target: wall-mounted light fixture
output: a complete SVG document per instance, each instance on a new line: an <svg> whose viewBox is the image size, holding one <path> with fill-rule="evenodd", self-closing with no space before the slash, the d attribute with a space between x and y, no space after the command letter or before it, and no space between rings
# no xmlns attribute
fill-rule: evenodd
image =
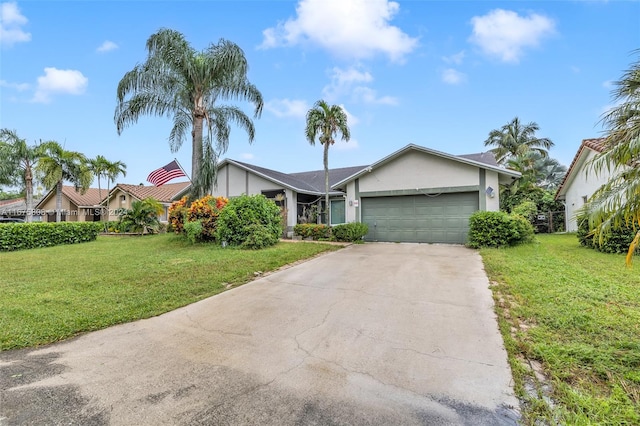
<svg viewBox="0 0 640 426"><path fill-rule="evenodd" d="M490 186L486 188L486 193L489 198L494 198L495 196L495 190L491 187Z"/></svg>

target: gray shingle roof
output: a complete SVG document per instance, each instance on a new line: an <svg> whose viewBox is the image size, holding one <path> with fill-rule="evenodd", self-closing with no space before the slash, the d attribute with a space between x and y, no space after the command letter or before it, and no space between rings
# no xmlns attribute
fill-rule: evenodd
<svg viewBox="0 0 640 426"><path fill-rule="evenodd" d="M488 152L477 153L458 155L458 157L463 158L481 163L487 164L492 166L499 167L499 165L496 160L495 156L492 152L488 151Z"/></svg>
<svg viewBox="0 0 640 426"><path fill-rule="evenodd" d="M251 164L229 159L222 161L238 165L257 174L295 190L299 192L314 194L324 194L324 170L320 170L292 173L285 173ZM329 172L329 185L331 187L366 169L368 165L358 166L330 169ZM456 156L457 157L494 167L499 167L492 152L485 152L483 153L469 154ZM337 189L329 192L332 193L341 193Z"/></svg>

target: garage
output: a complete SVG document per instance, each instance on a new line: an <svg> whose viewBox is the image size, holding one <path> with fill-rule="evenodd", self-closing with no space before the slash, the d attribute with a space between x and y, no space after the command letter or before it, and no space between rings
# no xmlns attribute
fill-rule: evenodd
<svg viewBox="0 0 640 426"><path fill-rule="evenodd" d="M362 221L368 225L369 231L366 237L366 241L464 244L467 239L469 216L479 209L479 192L461 192L459 193L424 194L417 195L362 198Z"/></svg>

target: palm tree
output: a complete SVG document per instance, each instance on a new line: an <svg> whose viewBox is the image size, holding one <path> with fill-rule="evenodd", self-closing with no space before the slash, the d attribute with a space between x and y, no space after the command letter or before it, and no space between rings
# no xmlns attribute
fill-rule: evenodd
<svg viewBox="0 0 640 426"><path fill-rule="evenodd" d="M262 95L247 78L248 64L242 49L232 42L222 39L216 44L211 44L204 51L195 51L182 34L171 29L161 29L147 40L146 46L148 53L147 60L142 64L137 65L120 80L117 90L118 103L114 118L119 135L127 125L136 123L141 115L150 115L171 117L174 125L169 135L171 152L177 152L190 133L192 140L192 193L198 198L212 191L216 178L218 157L228 149L231 122L246 130L251 144L255 135L255 129L252 121L242 110L235 106L216 104L222 100L245 100L255 105L254 118L261 116L263 105ZM203 137L205 126L207 131ZM215 138L216 147L212 142Z"/></svg>
<svg viewBox="0 0 640 426"><path fill-rule="evenodd" d="M591 166L596 175L605 169L613 172L610 180L595 192L586 207L588 214L590 229L594 229L595 235L601 238L612 229L625 225L636 227L640 226L640 60L636 60L615 85L612 94L616 106L601 116L601 121L605 129L604 151L593 159ZM631 264L633 254L640 243L640 231L638 231L630 246L626 260L628 265ZM640 54L640 48L633 53Z"/></svg>
<svg viewBox="0 0 640 426"><path fill-rule="evenodd" d="M547 156L542 156L538 151L530 151L523 154L511 157L505 164L508 168L521 172L522 176L518 181L518 188L533 187L538 187L548 191L557 188L566 174L567 168L557 160Z"/></svg>
<svg viewBox="0 0 640 426"><path fill-rule="evenodd" d="M339 132L343 141L349 141L350 137L350 131L347 122L347 116L345 111L340 106L336 105L329 106L324 100L320 100L315 103L313 108L308 111L306 117L306 127L305 131L306 137L311 145L315 145L316 136L324 147L323 154L323 160L325 175L325 207L327 210L327 225L331 223L330 219L329 196L329 179L328 156L329 146L335 143L334 137Z"/></svg>
<svg viewBox="0 0 640 426"><path fill-rule="evenodd" d="M130 209L123 213L120 217L122 228L127 230L127 232L135 232L143 234L148 233L154 233L158 231L159 225L158 215L164 211L162 204L153 197L149 197L142 200L133 202Z"/></svg>
<svg viewBox="0 0 640 426"><path fill-rule="evenodd" d="M91 183L93 177L87 165L88 160L84 155L78 152L65 150L58 142L53 141L49 141L40 145L41 153L41 157L36 167L36 170L45 186L50 188L56 186L56 222L61 222L62 194L62 187L63 181L70 181L80 193L84 193Z"/></svg>
<svg viewBox="0 0 640 426"><path fill-rule="evenodd" d="M517 116L511 122L505 125L500 130L496 129L491 131L488 138L484 141L484 146L495 146L491 150L494 154L498 163L505 165L509 159L525 154L531 151L538 152L542 157L546 157L550 148L555 145L549 138L535 138L535 134L539 129L538 123L533 122L523 125Z"/></svg>
<svg viewBox="0 0 640 426"><path fill-rule="evenodd" d="M40 156L39 150L39 146L29 146L24 139L20 138L15 131L6 129L0 129L0 180L11 185L24 185L26 196L26 221L31 223L33 215L33 191L34 169Z"/></svg>
<svg viewBox="0 0 640 426"><path fill-rule="evenodd" d="M110 183L114 182L120 174L126 177L126 164L120 161L112 162L108 160L102 155L99 155L94 159L89 160L89 169L98 179L98 187L100 195L102 198L101 185L101 178L105 178L107 181L107 194L110 192ZM106 199L107 203L107 214L106 219L108 222L109 212L109 199L107 195ZM103 200L101 199L100 203L102 206Z"/></svg>

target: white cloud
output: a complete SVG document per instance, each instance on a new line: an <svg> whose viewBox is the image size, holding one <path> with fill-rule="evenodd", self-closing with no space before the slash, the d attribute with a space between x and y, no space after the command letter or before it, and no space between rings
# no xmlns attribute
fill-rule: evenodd
<svg viewBox="0 0 640 426"><path fill-rule="evenodd" d="M505 62L517 63L523 54L526 48L538 46L543 38L555 33L555 24L552 19L532 12L527 16L519 16L516 12L500 9L496 9L483 16L472 17L473 32L468 41L477 45L487 55L496 57Z"/></svg>
<svg viewBox="0 0 640 426"><path fill-rule="evenodd" d="M240 154L240 157L245 160L252 160L256 157L253 154L249 153L244 153Z"/></svg>
<svg viewBox="0 0 640 426"><path fill-rule="evenodd" d="M102 53L111 51L117 49L119 46L115 43L111 41L107 40L106 40L97 48L97 52L98 52Z"/></svg>
<svg viewBox="0 0 640 426"><path fill-rule="evenodd" d="M358 118L350 113L343 104L338 105L342 108L347 116L347 120L348 126L351 128L353 126L357 125L360 121Z"/></svg>
<svg viewBox="0 0 640 426"><path fill-rule="evenodd" d="M368 87L361 86L354 88L353 92L353 96L355 100L370 104L392 105L393 106L398 105L399 102L397 98L390 96L378 96L376 91Z"/></svg>
<svg viewBox="0 0 640 426"><path fill-rule="evenodd" d="M291 100L286 98L284 99L274 99L265 103L265 109L273 114L277 117L287 117L304 118L309 108L308 104L303 100Z"/></svg>
<svg viewBox="0 0 640 426"><path fill-rule="evenodd" d="M14 44L20 42L26 42L31 40L31 34L23 30L22 26L27 25L28 19L21 14L16 3L14 2L6 2L1 4L0 5L0 45L10 47Z"/></svg>
<svg viewBox="0 0 640 426"><path fill-rule="evenodd" d="M355 102L362 102L372 104L398 105L398 100L390 96L378 96L376 91L364 83L373 83L373 76L367 71L363 71L353 67L346 69L335 67L331 71L331 82L323 88L323 95L329 102L333 102L342 96L348 95Z"/></svg>
<svg viewBox="0 0 640 426"><path fill-rule="evenodd" d="M455 85L462 83L466 81L466 75L463 73L451 68L447 68L442 73L442 81L448 84Z"/></svg>
<svg viewBox="0 0 640 426"><path fill-rule="evenodd" d="M367 71L361 71L353 67L346 69L335 67L331 71L331 82L323 88L323 96L330 101L334 100L345 94L350 93L354 84L363 83L368 83L373 81L373 76Z"/></svg>
<svg viewBox="0 0 640 426"><path fill-rule="evenodd" d="M416 48L419 39L410 37L397 27L389 24L399 10L399 4L393 1L385 0L300 0L296 8L297 17L289 19L263 31L264 38L260 48L270 48L282 46L290 46L307 43L319 46L338 56L356 59L368 58L380 53L386 55L393 61L402 61L404 57Z"/></svg>
<svg viewBox="0 0 640 426"><path fill-rule="evenodd" d="M351 138L348 143L344 141L338 137L331 149L333 149L341 151L357 149L359 145L358 141L354 138Z"/></svg>
<svg viewBox="0 0 640 426"><path fill-rule="evenodd" d="M609 80L602 82L602 86L606 89L610 89L609 90L614 88L615 87L614 82L615 81Z"/></svg>
<svg viewBox="0 0 640 426"><path fill-rule="evenodd" d="M88 84L88 80L80 71L74 70L62 70L51 67L44 68L45 75L38 77L37 82L37 87L32 101L39 103L50 103L52 94L69 94L78 95L84 93Z"/></svg>
<svg viewBox="0 0 640 426"><path fill-rule="evenodd" d="M462 64L463 61L465 56L465 51L463 50L455 54L445 57L442 58L444 62L448 63L452 63L458 65Z"/></svg>
<svg viewBox="0 0 640 426"><path fill-rule="evenodd" d="M30 85L26 83L14 83L8 82L4 80L0 80L0 87L3 87L17 90L19 92L27 90L30 88Z"/></svg>

